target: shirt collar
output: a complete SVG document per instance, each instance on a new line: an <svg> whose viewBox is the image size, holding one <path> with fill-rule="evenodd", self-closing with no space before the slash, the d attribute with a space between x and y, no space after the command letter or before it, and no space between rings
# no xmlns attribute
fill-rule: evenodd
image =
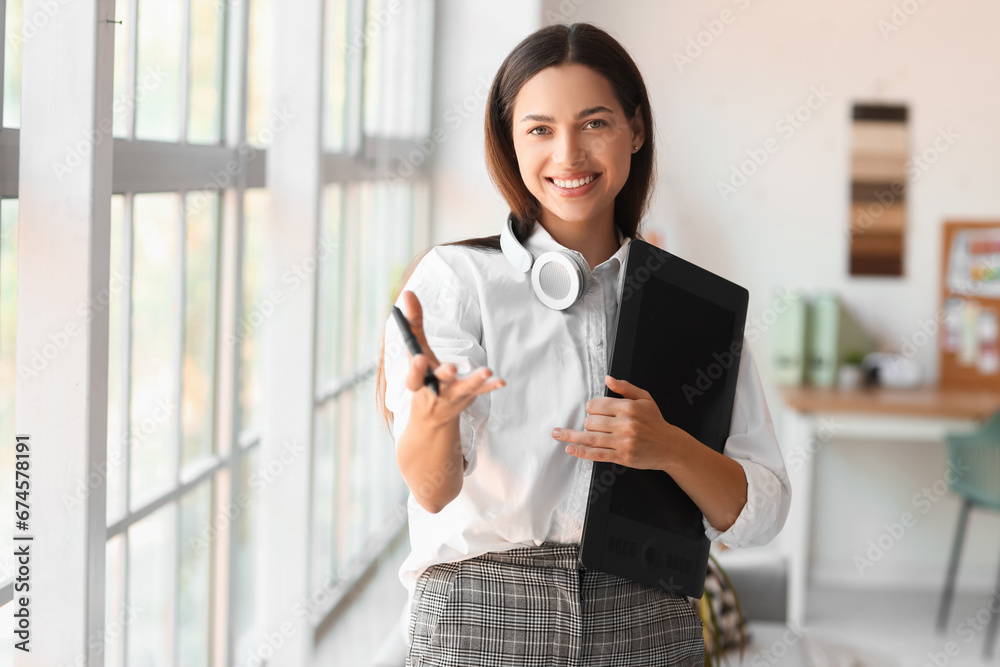
<svg viewBox="0 0 1000 667"><path fill-rule="evenodd" d="M536 221L532 233L523 245L532 253L533 258L537 258L541 253L551 251L560 251L573 252L583 258L582 253L568 248L557 242L543 226ZM617 240L620 248L607 260L598 266L616 262L618 264L610 268L617 269L622 265L627 254L628 244L632 241L631 237L624 237L618 226L614 225Z"/></svg>

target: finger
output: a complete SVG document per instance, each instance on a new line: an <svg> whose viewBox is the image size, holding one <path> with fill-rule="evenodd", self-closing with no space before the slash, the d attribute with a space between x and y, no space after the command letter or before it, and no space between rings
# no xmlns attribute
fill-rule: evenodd
<svg viewBox="0 0 1000 667"><path fill-rule="evenodd" d="M592 414L587 416L584 421L584 427L586 431L591 432L612 433L615 422L615 418L601 415L596 415Z"/></svg>
<svg viewBox="0 0 1000 667"><path fill-rule="evenodd" d="M499 378L491 380L492 374L491 369L483 367L477 370L462 380L461 390L472 395L477 395L488 392L505 385L505 381Z"/></svg>
<svg viewBox="0 0 1000 667"><path fill-rule="evenodd" d="M406 385L409 390L413 391L417 391L423 386L428 362L424 354L412 356L409 372L406 379Z"/></svg>
<svg viewBox="0 0 1000 667"><path fill-rule="evenodd" d="M475 393L476 396L485 393L491 392L495 390L506 386L506 382L501 379L495 379L486 383L485 383L478 388Z"/></svg>
<svg viewBox="0 0 1000 667"><path fill-rule="evenodd" d="M434 374L441 380L453 380L457 374L457 369L455 365L450 363L442 363L435 369Z"/></svg>
<svg viewBox="0 0 1000 667"><path fill-rule="evenodd" d="M427 356L430 367L436 369L440 363L427 341L423 328L423 317L422 308L418 298L415 293L410 290L405 290L403 294L405 309L405 314L412 330L425 355Z"/></svg>
<svg viewBox="0 0 1000 667"><path fill-rule="evenodd" d="M646 390L638 387L627 381L613 378L608 374L605 379L607 385L611 390L625 398L632 399L652 399L651 394Z"/></svg>
<svg viewBox="0 0 1000 667"><path fill-rule="evenodd" d="M606 448L610 448L614 440L610 435L603 433L566 429L561 427L557 433L553 432L552 437L557 440L559 440L576 445L582 445L590 447Z"/></svg>
<svg viewBox="0 0 1000 667"><path fill-rule="evenodd" d="M577 444L567 445L565 450L567 454L583 459L602 462L617 462L617 454L616 450L602 447L593 447Z"/></svg>
<svg viewBox="0 0 1000 667"><path fill-rule="evenodd" d="M619 416L623 411L626 402L632 399L608 397L596 397L589 400L586 404L585 409L588 414L594 415Z"/></svg>
<svg viewBox="0 0 1000 667"><path fill-rule="evenodd" d="M484 367L476 369L465 378L464 377L463 382L467 387L470 390L474 389L489 381L493 374L491 369Z"/></svg>

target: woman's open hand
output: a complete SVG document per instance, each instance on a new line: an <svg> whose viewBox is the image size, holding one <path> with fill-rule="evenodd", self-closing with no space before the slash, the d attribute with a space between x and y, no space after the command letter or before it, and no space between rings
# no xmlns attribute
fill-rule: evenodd
<svg viewBox="0 0 1000 667"><path fill-rule="evenodd" d="M457 377L457 367L452 363L441 364L428 344L422 325L422 307L414 291L405 290L403 294L406 318L424 353L417 355L410 354L410 367L406 382L407 388L414 392L410 414L433 424L444 424L458 417L465 408L472 404L477 396L505 386L505 381L499 378L490 381L493 372L487 367L480 368L463 378ZM439 381L439 394L435 393L423 384L428 364Z"/></svg>

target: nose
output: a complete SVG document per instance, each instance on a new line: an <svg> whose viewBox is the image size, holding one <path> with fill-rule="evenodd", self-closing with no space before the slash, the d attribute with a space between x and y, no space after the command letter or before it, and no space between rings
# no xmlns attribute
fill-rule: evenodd
<svg viewBox="0 0 1000 667"><path fill-rule="evenodd" d="M564 133L558 141L552 157L554 162L558 164L571 166L583 161L586 157L586 150L583 142L573 132Z"/></svg>

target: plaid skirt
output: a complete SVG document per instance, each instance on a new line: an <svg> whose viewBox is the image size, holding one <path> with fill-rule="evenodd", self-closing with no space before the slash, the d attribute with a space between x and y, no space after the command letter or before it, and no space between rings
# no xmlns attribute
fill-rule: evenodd
<svg viewBox="0 0 1000 667"><path fill-rule="evenodd" d="M406 667L608 666L704 666L705 654L702 623L687 597L584 567L577 562L578 545L541 545L485 554L461 561L436 564L426 569L416 582L409 621L410 646L406 661Z"/></svg>

